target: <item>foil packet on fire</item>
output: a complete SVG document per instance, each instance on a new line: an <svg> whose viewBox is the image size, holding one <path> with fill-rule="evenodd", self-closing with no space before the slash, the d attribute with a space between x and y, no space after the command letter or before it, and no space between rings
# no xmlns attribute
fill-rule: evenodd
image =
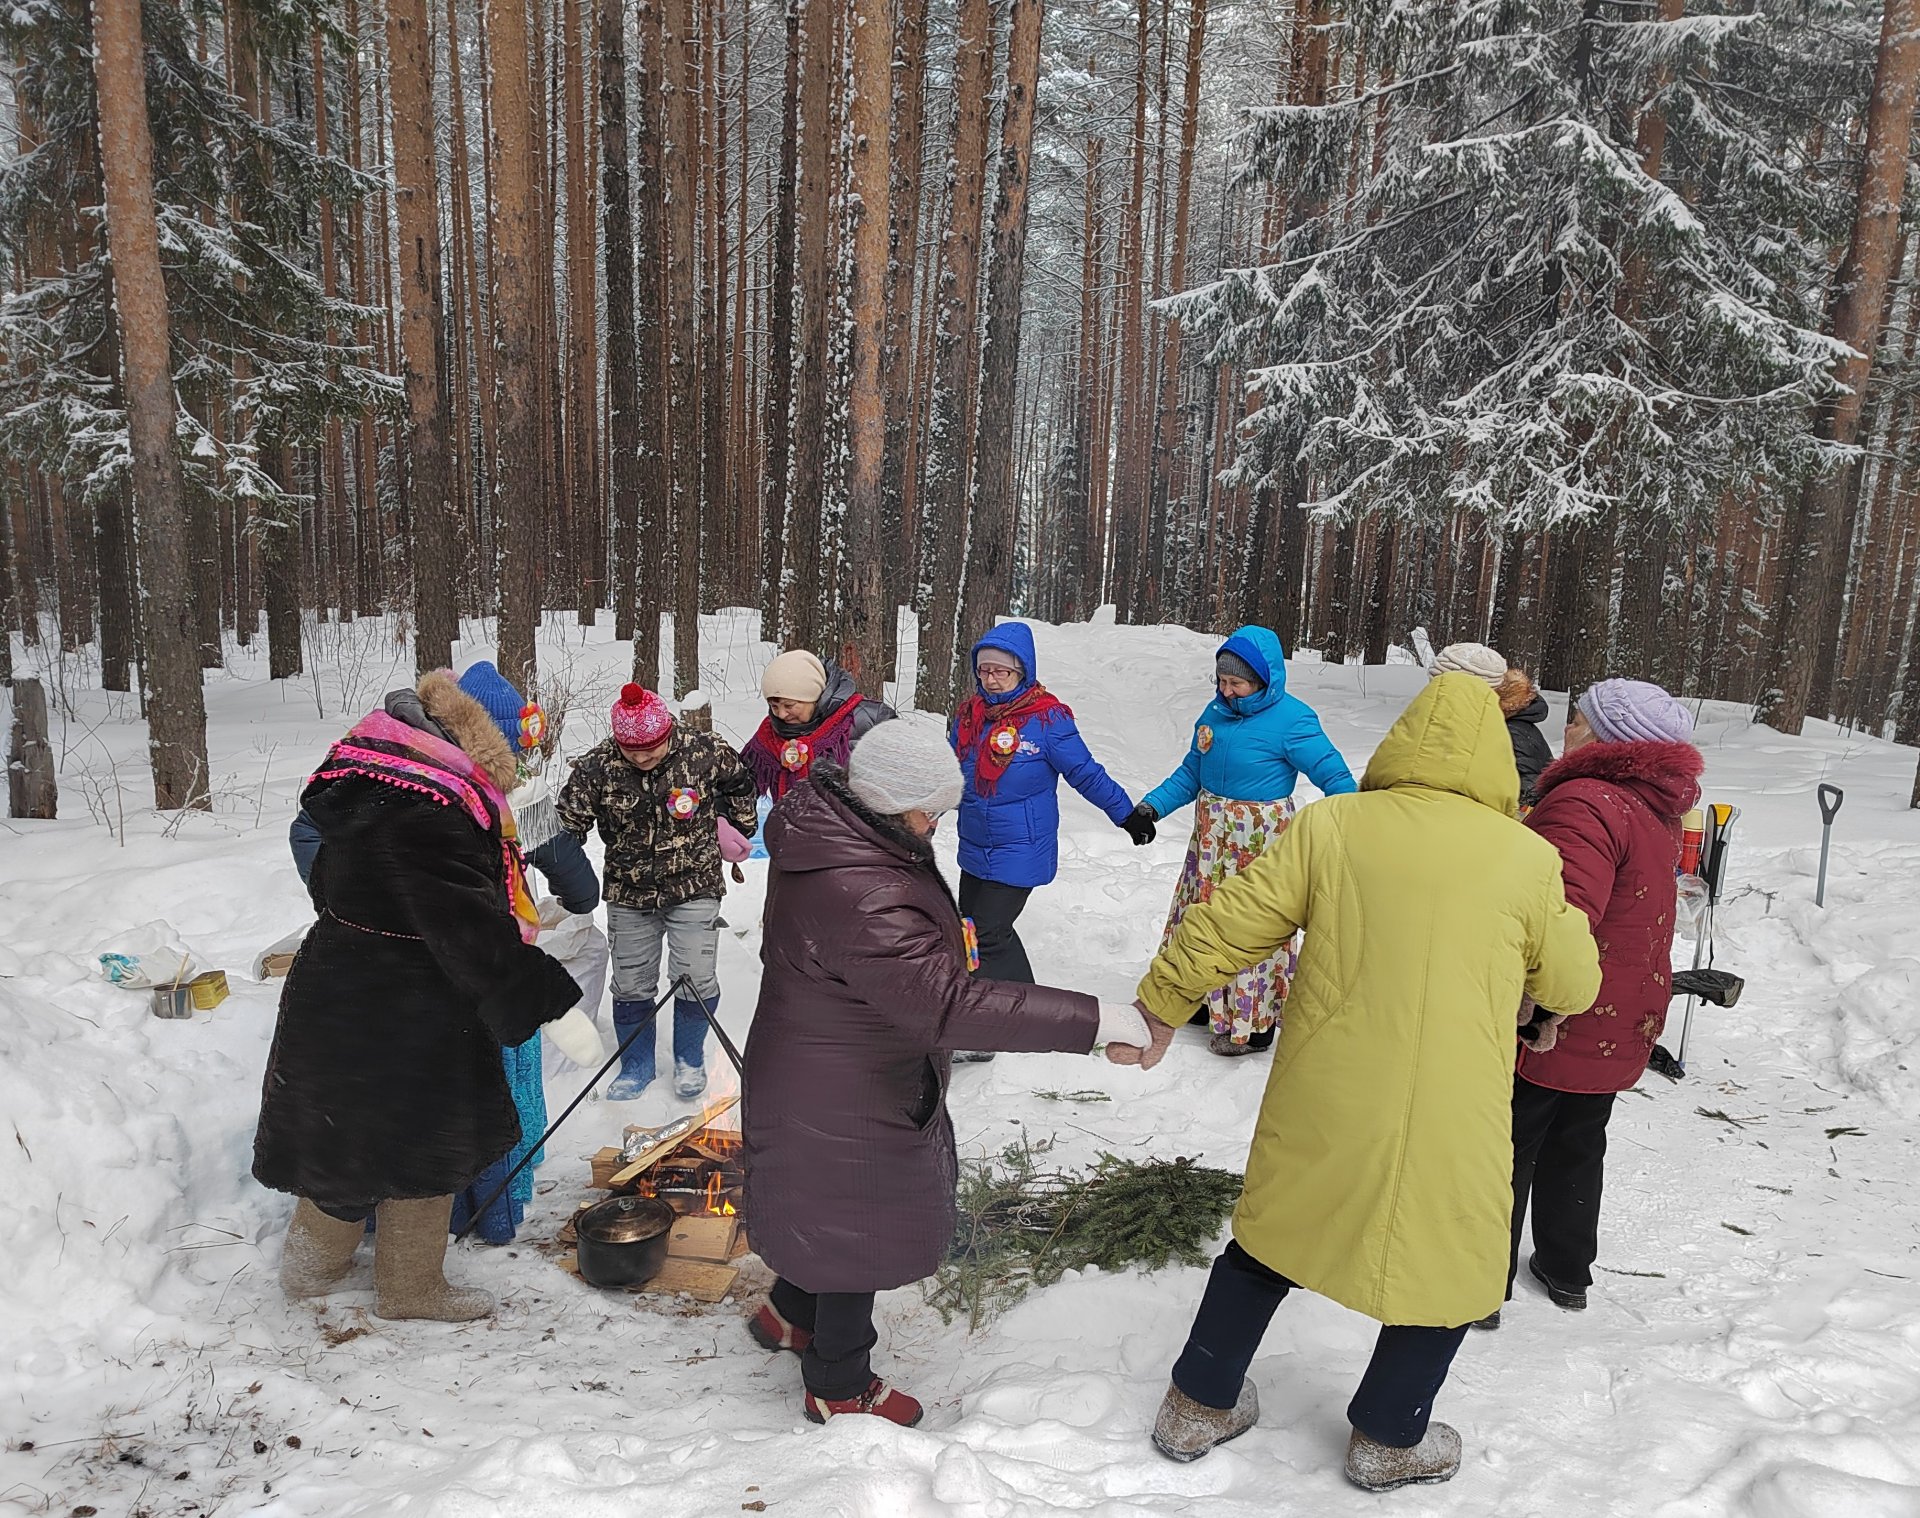
<svg viewBox="0 0 1920 1518"><path fill-rule="evenodd" d="M631 1124L624 1128L621 1150L622 1162L631 1163L652 1148L690 1133L699 1125L698 1115L689 1115L657 1128Z"/></svg>

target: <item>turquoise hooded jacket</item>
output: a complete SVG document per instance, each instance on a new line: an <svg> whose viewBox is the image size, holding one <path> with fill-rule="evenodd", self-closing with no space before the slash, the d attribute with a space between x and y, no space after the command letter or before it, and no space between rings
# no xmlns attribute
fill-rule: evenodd
<svg viewBox="0 0 1920 1518"><path fill-rule="evenodd" d="M1284 654L1279 637L1270 629L1250 625L1238 629L1220 648L1244 660L1266 683L1250 696L1229 701L1216 695L1197 719L1190 748L1180 766L1143 800L1161 818L1193 801L1201 790L1233 801L1274 802L1291 797L1299 774L1304 772L1325 795L1355 792L1356 780L1309 705L1287 693Z"/></svg>

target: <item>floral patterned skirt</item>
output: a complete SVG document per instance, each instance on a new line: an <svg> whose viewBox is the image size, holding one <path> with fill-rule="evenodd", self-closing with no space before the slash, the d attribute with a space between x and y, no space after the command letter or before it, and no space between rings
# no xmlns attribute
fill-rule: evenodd
<svg viewBox="0 0 1920 1518"><path fill-rule="evenodd" d="M1242 871L1285 831L1296 813L1292 799L1269 803L1230 800L1202 791L1195 800L1195 820L1185 863L1177 885L1162 938L1163 949L1190 906L1210 900L1216 888ZM1278 1025L1296 964L1297 938L1271 958L1240 972L1226 986L1208 994L1206 1004L1213 1033L1230 1033L1236 1044Z"/></svg>

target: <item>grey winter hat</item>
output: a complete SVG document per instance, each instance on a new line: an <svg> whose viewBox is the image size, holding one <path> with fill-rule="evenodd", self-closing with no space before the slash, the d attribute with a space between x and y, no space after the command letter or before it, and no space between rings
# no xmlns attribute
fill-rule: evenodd
<svg viewBox="0 0 1920 1518"><path fill-rule="evenodd" d="M959 763L940 725L907 714L874 727L853 745L847 769L848 787L860 802L881 816L896 817L917 809L935 816L955 809L962 798L963 782Z"/></svg>
<svg viewBox="0 0 1920 1518"><path fill-rule="evenodd" d="M1215 662L1216 678L1230 678L1245 681L1262 688L1266 683L1252 665L1235 653L1223 649L1217 653Z"/></svg>

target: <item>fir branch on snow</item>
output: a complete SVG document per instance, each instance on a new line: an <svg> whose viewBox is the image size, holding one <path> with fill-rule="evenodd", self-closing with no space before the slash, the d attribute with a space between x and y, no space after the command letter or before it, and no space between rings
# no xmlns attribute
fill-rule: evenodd
<svg viewBox="0 0 1920 1518"><path fill-rule="evenodd" d="M959 1221L947 1260L924 1290L945 1321L964 1315L975 1331L1036 1288L1056 1283L1067 1271L1096 1266L1108 1271L1138 1265L1154 1271L1170 1264L1202 1265L1242 1188L1240 1174L1201 1166L1186 1158L1138 1161L1104 1154L1088 1172L1043 1170L1041 1162L1052 1144L1023 1138L994 1157L964 1164L958 1187Z"/></svg>

